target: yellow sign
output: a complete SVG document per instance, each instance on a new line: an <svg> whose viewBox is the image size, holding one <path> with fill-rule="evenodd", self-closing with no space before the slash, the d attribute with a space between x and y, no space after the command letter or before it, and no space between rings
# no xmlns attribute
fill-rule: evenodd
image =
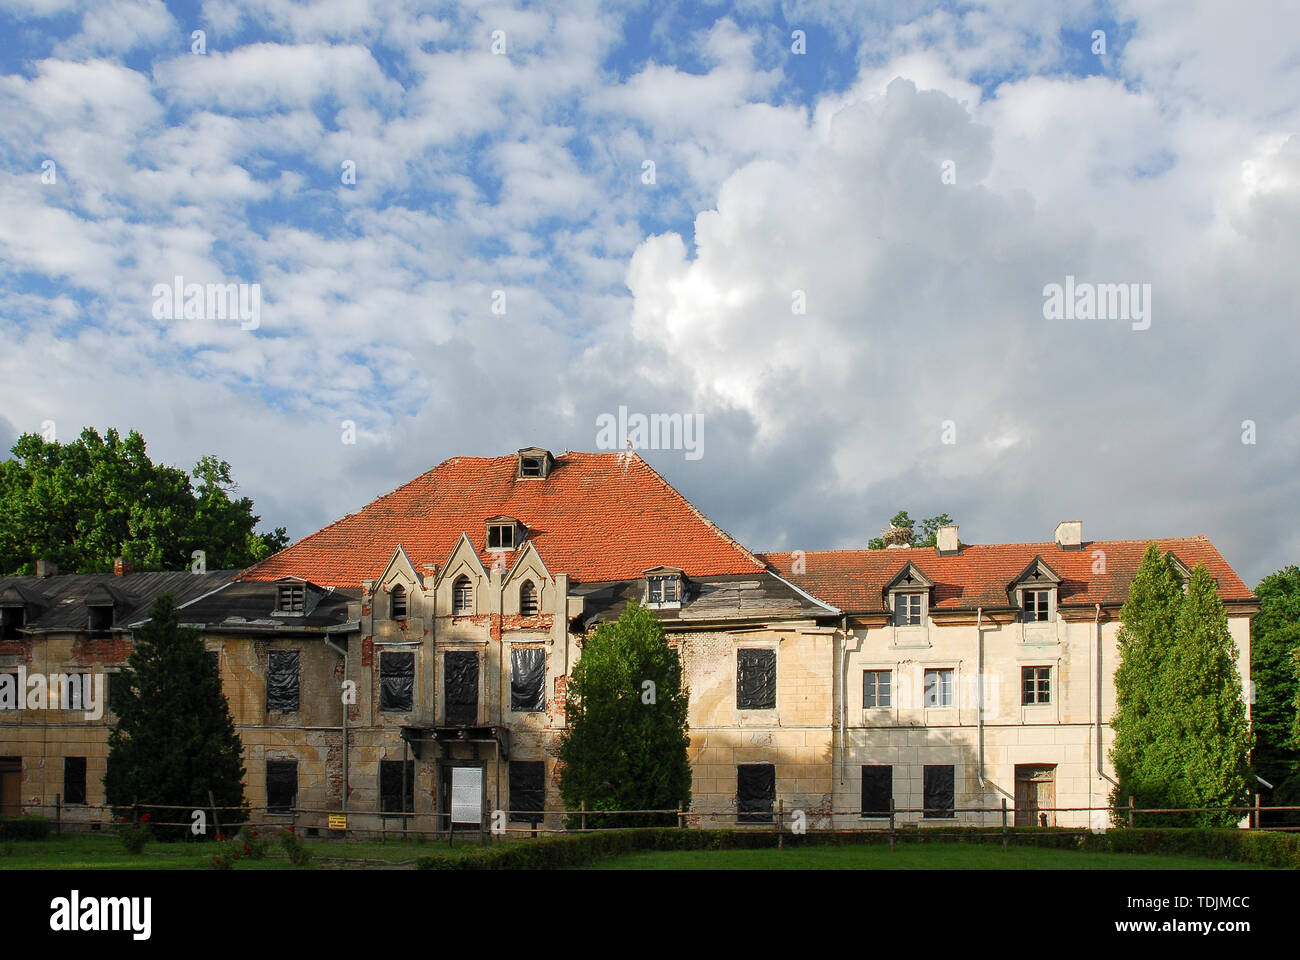
<svg viewBox="0 0 1300 960"><path fill-rule="evenodd" d="M343 814L330 814L328 818L328 825L330 830L347 830L347 817Z"/></svg>

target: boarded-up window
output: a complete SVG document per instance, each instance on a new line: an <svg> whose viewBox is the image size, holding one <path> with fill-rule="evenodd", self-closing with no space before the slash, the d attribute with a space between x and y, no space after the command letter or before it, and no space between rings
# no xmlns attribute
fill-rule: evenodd
<svg viewBox="0 0 1300 960"><path fill-rule="evenodd" d="M455 581L453 589L453 615L469 615L473 613L473 589L468 576L463 575Z"/></svg>
<svg viewBox="0 0 1300 960"><path fill-rule="evenodd" d="M380 796L382 812L414 812L414 760L380 760Z"/></svg>
<svg viewBox="0 0 1300 960"><path fill-rule="evenodd" d="M531 580L524 582L520 589L520 612L522 616L533 616L537 614L538 610L538 604L536 587Z"/></svg>
<svg viewBox="0 0 1300 960"><path fill-rule="evenodd" d="M775 650L743 649L737 651L737 709L776 709L776 654Z"/></svg>
<svg viewBox="0 0 1300 960"><path fill-rule="evenodd" d="M953 818L955 805L954 790L955 785L954 765L925 765L923 773L923 793L924 818Z"/></svg>
<svg viewBox="0 0 1300 960"><path fill-rule="evenodd" d="M294 613L303 613L305 608L305 589L303 583L285 583L278 586L278 595L277 608L279 612Z"/></svg>
<svg viewBox="0 0 1300 960"><path fill-rule="evenodd" d="M543 711L545 707L544 682L545 678L545 651L540 649L515 649L512 655L511 709L518 712Z"/></svg>
<svg viewBox="0 0 1300 960"><path fill-rule="evenodd" d="M267 811L288 812L296 805L297 793L297 760L267 760L266 766Z"/></svg>
<svg viewBox="0 0 1300 960"><path fill-rule="evenodd" d="M68 804L86 804L86 757L65 757L64 762L64 774L63 803Z"/></svg>
<svg viewBox="0 0 1300 960"><path fill-rule="evenodd" d="M477 724L479 663L477 653L464 651L451 651L444 654L444 697L446 722L451 725L472 725Z"/></svg>
<svg viewBox="0 0 1300 960"><path fill-rule="evenodd" d="M274 651L269 654L267 684L267 711L288 712L296 712L299 708L299 653L295 651Z"/></svg>
<svg viewBox="0 0 1300 960"><path fill-rule="evenodd" d="M737 767L737 779L738 823L772 823L772 812L775 800L775 767L771 764L742 764Z"/></svg>
<svg viewBox="0 0 1300 960"><path fill-rule="evenodd" d="M886 765L863 765L861 769L862 789L862 817L889 817L891 810L891 803L893 795L892 766Z"/></svg>
<svg viewBox="0 0 1300 960"><path fill-rule="evenodd" d="M511 761L509 765L509 799L510 819L531 822L540 822L545 800L545 761Z"/></svg>
<svg viewBox="0 0 1300 960"><path fill-rule="evenodd" d="M410 712L413 708L415 661L415 653L405 652L403 653L384 653L380 655L380 710L386 712Z"/></svg>

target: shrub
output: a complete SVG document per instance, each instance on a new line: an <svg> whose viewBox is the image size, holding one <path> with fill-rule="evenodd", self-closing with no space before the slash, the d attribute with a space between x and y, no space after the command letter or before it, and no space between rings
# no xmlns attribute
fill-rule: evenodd
<svg viewBox="0 0 1300 960"><path fill-rule="evenodd" d="M239 834L239 840L242 845L242 856L248 859L259 860L265 859L269 846L269 841L264 833L255 827L244 827Z"/></svg>
<svg viewBox="0 0 1300 960"><path fill-rule="evenodd" d="M142 814L138 823L134 823L124 816L117 830L119 838L128 852L134 855L140 854L153 837L150 821L151 815L147 812Z"/></svg>
<svg viewBox="0 0 1300 960"><path fill-rule="evenodd" d="M280 841L293 866L305 866L312 858L312 854L303 841L297 835L292 826L285 829L280 836Z"/></svg>
<svg viewBox="0 0 1300 960"><path fill-rule="evenodd" d="M18 816L0 816L0 840L43 840L48 837L50 824L46 818L33 815L22 815Z"/></svg>

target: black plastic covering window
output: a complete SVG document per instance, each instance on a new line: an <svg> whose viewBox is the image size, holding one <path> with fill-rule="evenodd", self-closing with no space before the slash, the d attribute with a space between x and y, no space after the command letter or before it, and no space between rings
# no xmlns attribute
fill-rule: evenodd
<svg viewBox="0 0 1300 960"><path fill-rule="evenodd" d="M518 712L533 711L541 711L545 709L545 651L540 649L518 649L512 651L511 709Z"/></svg>
<svg viewBox="0 0 1300 960"><path fill-rule="evenodd" d="M477 723L479 665L477 653L464 651L449 651L444 656L445 717L449 725L473 725Z"/></svg>
<svg viewBox="0 0 1300 960"><path fill-rule="evenodd" d="M510 819L538 823L545 808L545 761L511 761L509 765L509 799Z"/></svg>
<svg viewBox="0 0 1300 960"><path fill-rule="evenodd" d="M743 649L738 651L737 686L737 709L776 709L776 653L772 650Z"/></svg>
<svg viewBox="0 0 1300 960"><path fill-rule="evenodd" d="M413 760L405 761L405 803L403 803L403 760L380 760L380 786L381 812L414 812L414 784L415 776Z"/></svg>
<svg viewBox="0 0 1300 960"><path fill-rule="evenodd" d="M68 804L86 804L86 757L65 757L64 762L64 780L63 803Z"/></svg>
<svg viewBox="0 0 1300 960"><path fill-rule="evenodd" d="M950 765L925 765L923 775L923 784L924 790L923 805L925 809L923 818L954 818L954 767Z"/></svg>
<svg viewBox="0 0 1300 960"><path fill-rule="evenodd" d="M274 651L269 654L269 662L267 688L268 692L268 711L295 712L299 709L299 652Z"/></svg>
<svg viewBox="0 0 1300 960"><path fill-rule="evenodd" d="M268 810L288 811L295 806L297 791L297 761L273 761L267 760L266 765L266 790Z"/></svg>
<svg viewBox="0 0 1300 960"><path fill-rule="evenodd" d="M414 653L384 653L380 655L380 710L390 712L409 712L413 710L415 659Z"/></svg>
<svg viewBox="0 0 1300 960"><path fill-rule="evenodd" d="M893 794L892 765L863 765L861 769L862 791L862 817L886 817L890 815L891 802Z"/></svg>
<svg viewBox="0 0 1300 960"><path fill-rule="evenodd" d="M737 766L738 823L772 823L772 811L775 799L775 767L770 764L746 764Z"/></svg>

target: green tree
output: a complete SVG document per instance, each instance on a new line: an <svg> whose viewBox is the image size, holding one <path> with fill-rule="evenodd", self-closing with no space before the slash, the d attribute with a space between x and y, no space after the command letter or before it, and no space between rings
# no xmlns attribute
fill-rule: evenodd
<svg viewBox="0 0 1300 960"><path fill-rule="evenodd" d="M584 801L588 810L667 810L690 804L691 788L687 725L688 693L683 686L681 664L677 652L668 645L659 622L650 611L635 603L629 605L615 623L603 625L586 641L567 688L566 729L562 735L559 754L562 764L561 794L567 809L577 809ZM588 826L634 826L675 825L675 816L637 815L605 817L588 816Z"/></svg>
<svg viewBox="0 0 1300 960"><path fill-rule="evenodd" d="M913 523L906 510L901 510L889 521L892 527L913 529L909 546L915 547L934 547L937 539L937 531L940 526L951 525L953 522L949 515L945 513ZM886 545L883 537L870 538L868 545L869 549L884 549Z"/></svg>
<svg viewBox="0 0 1300 960"><path fill-rule="evenodd" d="M1255 591L1261 609L1252 621L1251 668L1256 691L1252 720L1258 742L1253 757L1256 772L1275 789L1262 791L1272 805L1300 805L1300 741L1295 736L1300 685L1294 657L1300 654L1300 569L1292 565L1263 578ZM1300 814L1292 814L1282 819L1300 823Z"/></svg>
<svg viewBox="0 0 1300 960"><path fill-rule="evenodd" d="M207 810L210 790L218 807L237 807L243 804L241 745L215 668L196 629L180 629L175 603L166 593L153 603L149 620L135 632L135 644L110 707L117 718L109 733L108 770L104 780L106 800L122 816L134 802ZM193 835L189 826L153 828L159 839L183 839ZM188 810L153 811L152 820L190 823ZM232 812L219 813L222 828L246 819ZM207 837L214 836L211 821Z"/></svg>
<svg viewBox="0 0 1300 960"><path fill-rule="evenodd" d="M284 528L262 534L253 533L258 519L248 499L231 500L230 464L205 456L193 472L200 484L196 492L184 470L151 462L142 436L133 430L124 438L111 428L103 438L91 427L70 443L47 442L37 434L23 434L11 449L14 458L0 462L0 575L31 574L38 559L52 559L64 572L109 572L116 557L127 557L139 570L182 569L190 564L193 550L203 550L210 569L244 567L287 544Z"/></svg>
<svg viewBox="0 0 1300 960"><path fill-rule="evenodd" d="M1237 653L1213 579L1202 565L1193 571L1185 593L1170 558L1151 543L1146 550L1122 611L1118 639L1120 662L1115 674L1116 709L1112 722L1114 736L1111 757L1119 784L1110 800L1119 807L1132 796L1137 807L1190 807L1230 805L1244 803L1249 767L1250 736L1236 663ZM1209 813L1192 815L1144 815L1144 825L1230 825L1240 819L1238 815Z"/></svg>

